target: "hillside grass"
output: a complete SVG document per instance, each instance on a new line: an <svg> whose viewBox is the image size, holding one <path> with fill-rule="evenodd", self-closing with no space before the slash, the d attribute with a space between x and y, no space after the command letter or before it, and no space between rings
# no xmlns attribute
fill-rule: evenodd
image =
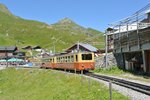
<svg viewBox="0 0 150 100"><path fill-rule="evenodd" d="M90 79L90 84L88 78L86 78L79 76L71 74L67 74L61 73L57 71L54 71L42 69L21 69L9 68L4 70L0 70L0 100L109 100L109 91L107 87L102 84L99 83ZM117 92L113 91L113 100L127 100L130 99L126 97Z"/></svg>
<svg viewBox="0 0 150 100"><path fill-rule="evenodd" d="M93 72L101 74L103 74L107 75L116 76L121 78L125 78L133 80L137 80L138 81L150 83L150 76L148 75L142 74L138 74L138 72L129 71L118 68L120 67L114 66L113 67L107 68L98 68L92 71Z"/></svg>
<svg viewBox="0 0 150 100"><path fill-rule="evenodd" d="M91 44L95 42L99 44L93 45L96 46L98 48L103 48L104 46L104 40L101 32L95 30L89 29L85 29L78 25L74 24L70 24L62 25L59 23L51 25L44 23L32 20L26 20L19 17L17 17L11 14L10 15L8 10L6 13L4 8L4 11L0 6L0 37L1 37L0 41L0 45L3 46L17 45L20 49L21 48L28 45L34 46L38 45L49 50L53 50L54 44L57 52L60 51L60 52L64 49L66 49L76 43L77 43L77 41L89 43ZM90 34L94 36L90 36L87 34ZM97 34L100 34L98 37ZM75 28L78 27L77 29Z"/></svg>
<svg viewBox="0 0 150 100"><path fill-rule="evenodd" d="M124 71L124 70L117 68L119 67L114 66L113 67L105 68L97 68L91 72L94 72L104 74L115 75L119 75L127 73L127 72Z"/></svg>

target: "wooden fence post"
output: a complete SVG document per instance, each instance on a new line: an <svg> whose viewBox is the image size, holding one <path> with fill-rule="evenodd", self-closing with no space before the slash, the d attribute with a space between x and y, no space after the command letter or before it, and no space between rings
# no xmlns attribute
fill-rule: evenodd
<svg viewBox="0 0 150 100"><path fill-rule="evenodd" d="M110 80L109 84L109 88L110 100L112 100L112 82Z"/></svg>

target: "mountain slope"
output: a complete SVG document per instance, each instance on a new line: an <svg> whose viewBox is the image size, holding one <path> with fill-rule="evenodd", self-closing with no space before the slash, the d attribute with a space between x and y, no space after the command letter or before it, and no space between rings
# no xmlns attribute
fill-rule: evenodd
<svg viewBox="0 0 150 100"><path fill-rule="evenodd" d="M13 15L8 9L6 6L0 3L0 11L3 12L8 15L12 16Z"/></svg>
<svg viewBox="0 0 150 100"><path fill-rule="evenodd" d="M56 50L57 51L62 51L62 49L66 49L68 47L72 45L78 41L83 42L93 43L97 42L98 43L102 41L102 43L103 44L95 46L99 48L104 46L102 33L92 29L87 29L78 25L74 22L67 18L61 20L57 23L50 25L40 22L32 20L27 20L14 16L4 5L0 4L0 39L0 45L16 45L20 47L28 45L39 45L43 47L43 48L52 49L54 49L53 48L55 44ZM102 40L99 39L100 36Z"/></svg>
<svg viewBox="0 0 150 100"><path fill-rule="evenodd" d="M72 35L73 36L77 35L78 34L86 35L86 38L85 38L78 42L83 42L91 44L97 47L97 48L101 48L104 47L104 38L103 33L98 31L91 28L85 28L77 24L70 19L69 18L65 18L61 20L57 23L50 25L54 28L52 29L58 30L58 31L67 33Z"/></svg>

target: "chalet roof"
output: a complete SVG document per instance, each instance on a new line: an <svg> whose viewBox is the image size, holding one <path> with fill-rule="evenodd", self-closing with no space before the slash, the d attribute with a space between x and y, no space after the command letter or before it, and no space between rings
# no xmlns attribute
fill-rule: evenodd
<svg viewBox="0 0 150 100"><path fill-rule="evenodd" d="M37 45L38 46L31 47L33 46L26 46L21 49L41 49L41 47Z"/></svg>
<svg viewBox="0 0 150 100"><path fill-rule="evenodd" d="M37 46L32 47L32 49L41 49L41 47L37 45Z"/></svg>
<svg viewBox="0 0 150 100"><path fill-rule="evenodd" d="M98 49L95 47L89 44L78 43L80 44L78 45L80 45L89 50L89 51L96 52ZM77 45L77 44L76 43L76 45Z"/></svg>
<svg viewBox="0 0 150 100"><path fill-rule="evenodd" d="M77 43L75 44L66 50L67 51L76 46L77 48L77 44L78 45L92 52L97 52L98 49L95 47L89 44L79 43Z"/></svg>
<svg viewBox="0 0 150 100"><path fill-rule="evenodd" d="M31 49L33 47L31 46L26 46L21 49Z"/></svg>

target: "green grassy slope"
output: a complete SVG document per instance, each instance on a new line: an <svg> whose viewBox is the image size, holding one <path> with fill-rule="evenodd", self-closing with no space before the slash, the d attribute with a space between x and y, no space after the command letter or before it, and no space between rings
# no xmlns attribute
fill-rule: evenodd
<svg viewBox="0 0 150 100"><path fill-rule="evenodd" d="M43 69L32 69L30 68L26 69L22 69L8 68L10 69L0 70L0 100L109 100L109 90L105 85L89 79L79 76L71 74L66 74L55 71ZM112 99L115 100L129 100L128 98L113 90L112 95Z"/></svg>
<svg viewBox="0 0 150 100"><path fill-rule="evenodd" d="M20 47L28 45L39 45L43 47L43 48L52 49L54 44L56 47L56 51L62 51L62 49L66 49L68 47L72 45L78 41L83 42L87 42L97 47L98 48L103 48L104 44L104 40L102 34L102 33L92 29L87 29L78 25L69 19L67 18L63 19L57 23L50 25L41 22L30 20L26 20L19 17L17 17L10 13L9 11L4 5L0 4L0 45L16 45Z"/></svg>

